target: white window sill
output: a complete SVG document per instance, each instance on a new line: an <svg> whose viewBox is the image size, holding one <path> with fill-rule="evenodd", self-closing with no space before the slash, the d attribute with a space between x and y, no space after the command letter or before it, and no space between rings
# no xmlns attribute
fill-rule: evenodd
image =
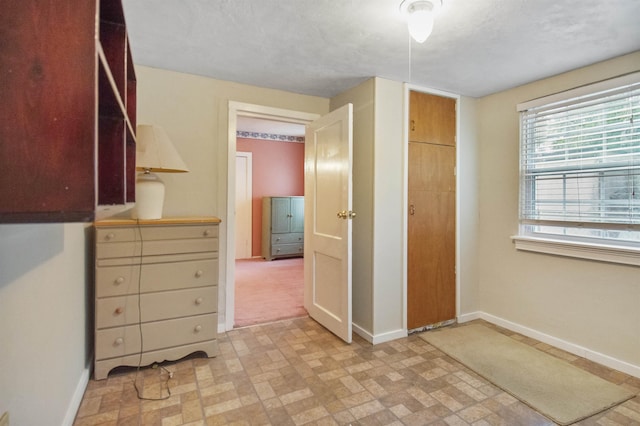
<svg viewBox="0 0 640 426"><path fill-rule="evenodd" d="M522 236L517 235L510 238L514 241L517 250L529 251L592 260L629 265L640 266L640 249L614 246L610 245L568 241L557 239Z"/></svg>

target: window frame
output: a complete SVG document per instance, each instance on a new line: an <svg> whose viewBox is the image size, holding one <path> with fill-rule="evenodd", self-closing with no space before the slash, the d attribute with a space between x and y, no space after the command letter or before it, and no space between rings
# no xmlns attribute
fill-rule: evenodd
<svg viewBox="0 0 640 426"><path fill-rule="evenodd" d="M523 219L520 206L519 211L519 227L518 234L511 237L517 250L528 251L630 265L640 266L640 242L609 239L600 240L577 236L531 231L534 226L544 226L555 227L559 230L587 228L608 230L619 229L628 229L637 233L640 229L640 224L623 224L617 225L554 221L543 221L528 219ZM596 100L601 92L640 83L640 72L635 72L615 78L583 86L518 104L517 109L520 119L520 143L519 156L520 160L519 199L522 207L524 191L529 191L529 198L535 189L535 184L534 180L525 181L523 174L523 160L524 156L522 112L535 108L542 107L559 102L570 102L574 99L593 95ZM563 185L563 191L568 176L564 172ZM567 167L567 171L576 169ZM563 199L563 204L568 201Z"/></svg>

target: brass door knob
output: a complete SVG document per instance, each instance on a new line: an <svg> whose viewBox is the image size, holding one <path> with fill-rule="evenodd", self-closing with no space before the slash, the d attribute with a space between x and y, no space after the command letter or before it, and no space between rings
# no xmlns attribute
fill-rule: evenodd
<svg viewBox="0 0 640 426"><path fill-rule="evenodd" d="M352 219L356 217L356 213L353 211L348 211L344 210L337 213L337 217L340 219Z"/></svg>

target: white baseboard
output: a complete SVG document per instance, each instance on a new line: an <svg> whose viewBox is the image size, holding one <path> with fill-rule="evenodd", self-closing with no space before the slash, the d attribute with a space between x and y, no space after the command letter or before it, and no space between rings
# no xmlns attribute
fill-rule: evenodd
<svg viewBox="0 0 640 426"><path fill-rule="evenodd" d="M504 328L535 339L578 356L588 359L597 363L633 376L640 378L640 366L629 363L576 344L561 339L493 315L479 311L473 313L465 314L458 318L458 321L462 323L476 319L481 319Z"/></svg>
<svg viewBox="0 0 640 426"><path fill-rule="evenodd" d="M464 323L475 320L481 318L480 314L482 314L479 312L472 312L474 313L463 314L458 316L457 318L457 322L460 323Z"/></svg>
<svg viewBox="0 0 640 426"><path fill-rule="evenodd" d="M82 372L75 390L66 412L66 414L62 424L64 426L72 426L74 422L77 413L80 407L85 392L88 384L91 372L91 365L89 364Z"/></svg>
<svg viewBox="0 0 640 426"><path fill-rule="evenodd" d="M370 343L375 345L400 338L407 337L407 331L401 329L376 335L372 335L372 334L356 324L352 323L353 332L357 334L364 339Z"/></svg>
<svg viewBox="0 0 640 426"><path fill-rule="evenodd" d="M374 336L364 329L356 324L357 323L352 323L352 328L353 332L357 334L368 342L373 344Z"/></svg>
<svg viewBox="0 0 640 426"><path fill-rule="evenodd" d="M380 334L374 336L372 344L378 344L390 341L401 338L407 337L408 333L406 329L400 329Z"/></svg>

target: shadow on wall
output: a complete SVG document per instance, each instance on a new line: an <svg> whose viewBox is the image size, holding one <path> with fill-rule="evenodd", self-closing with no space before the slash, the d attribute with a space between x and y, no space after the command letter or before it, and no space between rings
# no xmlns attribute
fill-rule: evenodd
<svg viewBox="0 0 640 426"><path fill-rule="evenodd" d="M0 288L4 287L46 261L64 252L64 224L34 224L12 225L0 225Z"/></svg>

